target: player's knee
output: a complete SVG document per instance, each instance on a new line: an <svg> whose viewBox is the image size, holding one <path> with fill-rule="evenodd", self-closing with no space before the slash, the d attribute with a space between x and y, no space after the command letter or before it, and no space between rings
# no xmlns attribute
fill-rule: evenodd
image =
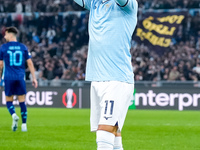
<svg viewBox="0 0 200 150"><path fill-rule="evenodd" d="M13 96L6 96L6 101L8 102L12 102L13 100Z"/></svg>
<svg viewBox="0 0 200 150"><path fill-rule="evenodd" d="M25 102L25 99L20 99L19 101L20 103Z"/></svg>
<svg viewBox="0 0 200 150"><path fill-rule="evenodd" d="M18 98L19 102L25 102L25 95L18 95Z"/></svg>
<svg viewBox="0 0 200 150"><path fill-rule="evenodd" d="M99 125L98 128L98 130L101 130L106 131L112 133L116 135L117 134L118 126L104 125Z"/></svg>

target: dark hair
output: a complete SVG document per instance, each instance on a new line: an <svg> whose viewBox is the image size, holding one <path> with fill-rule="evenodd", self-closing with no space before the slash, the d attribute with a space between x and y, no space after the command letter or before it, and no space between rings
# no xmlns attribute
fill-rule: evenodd
<svg viewBox="0 0 200 150"><path fill-rule="evenodd" d="M18 29L15 27L7 27L5 31L5 32L12 33L16 35L19 33Z"/></svg>

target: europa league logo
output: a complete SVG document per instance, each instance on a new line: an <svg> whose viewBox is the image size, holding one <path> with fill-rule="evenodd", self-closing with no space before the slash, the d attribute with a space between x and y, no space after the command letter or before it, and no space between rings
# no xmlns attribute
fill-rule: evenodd
<svg viewBox="0 0 200 150"><path fill-rule="evenodd" d="M75 105L77 101L77 97L75 93L74 94L73 89L67 89L65 93L64 93L62 97L62 101L66 108L73 108ZM73 103L72 101L73 99Z"/></svg>

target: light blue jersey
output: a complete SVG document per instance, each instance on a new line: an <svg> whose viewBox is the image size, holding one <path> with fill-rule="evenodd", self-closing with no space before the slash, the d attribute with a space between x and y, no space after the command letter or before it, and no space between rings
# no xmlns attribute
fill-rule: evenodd
<svg viewBox="0 0 200 150"><path fill-rule="evenodd" d="M99 0L81 0L85 3L82 6L90 10L89 27L89 48L87 60L86 73L86 81L118 81L130 83L134 83L134 78L131 61L130 46L131 48L131 38L137 23L137 15L138 5L136 0L126 0L123 6L116 3L117 0L105 0L107 1ZM78 0L74 0L78 3ZM81 2L79 1L80 6Z"/></svg>

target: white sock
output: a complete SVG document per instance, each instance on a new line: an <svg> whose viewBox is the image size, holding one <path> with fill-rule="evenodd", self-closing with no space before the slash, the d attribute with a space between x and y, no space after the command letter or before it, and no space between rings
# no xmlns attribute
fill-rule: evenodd
<svg viewBox="0 0 200 150"><path fill-rule="evenodd" d="M13 113L12 116L13 120L16 115L16 113Z"/></svg>
<svg viewBox="0 0 200 150"><path fill-rule="evenodd" d="M96 133L96 134L97 150L113 150L115 135L109 132L101 130L98 130Z"/></svg>
<svg viewBox="0 0 200 150"><path fill-rule="evenodd" d="M114 150L123 150L122 139L122 137L120 136L116 136L114 142Z"/></svg>

